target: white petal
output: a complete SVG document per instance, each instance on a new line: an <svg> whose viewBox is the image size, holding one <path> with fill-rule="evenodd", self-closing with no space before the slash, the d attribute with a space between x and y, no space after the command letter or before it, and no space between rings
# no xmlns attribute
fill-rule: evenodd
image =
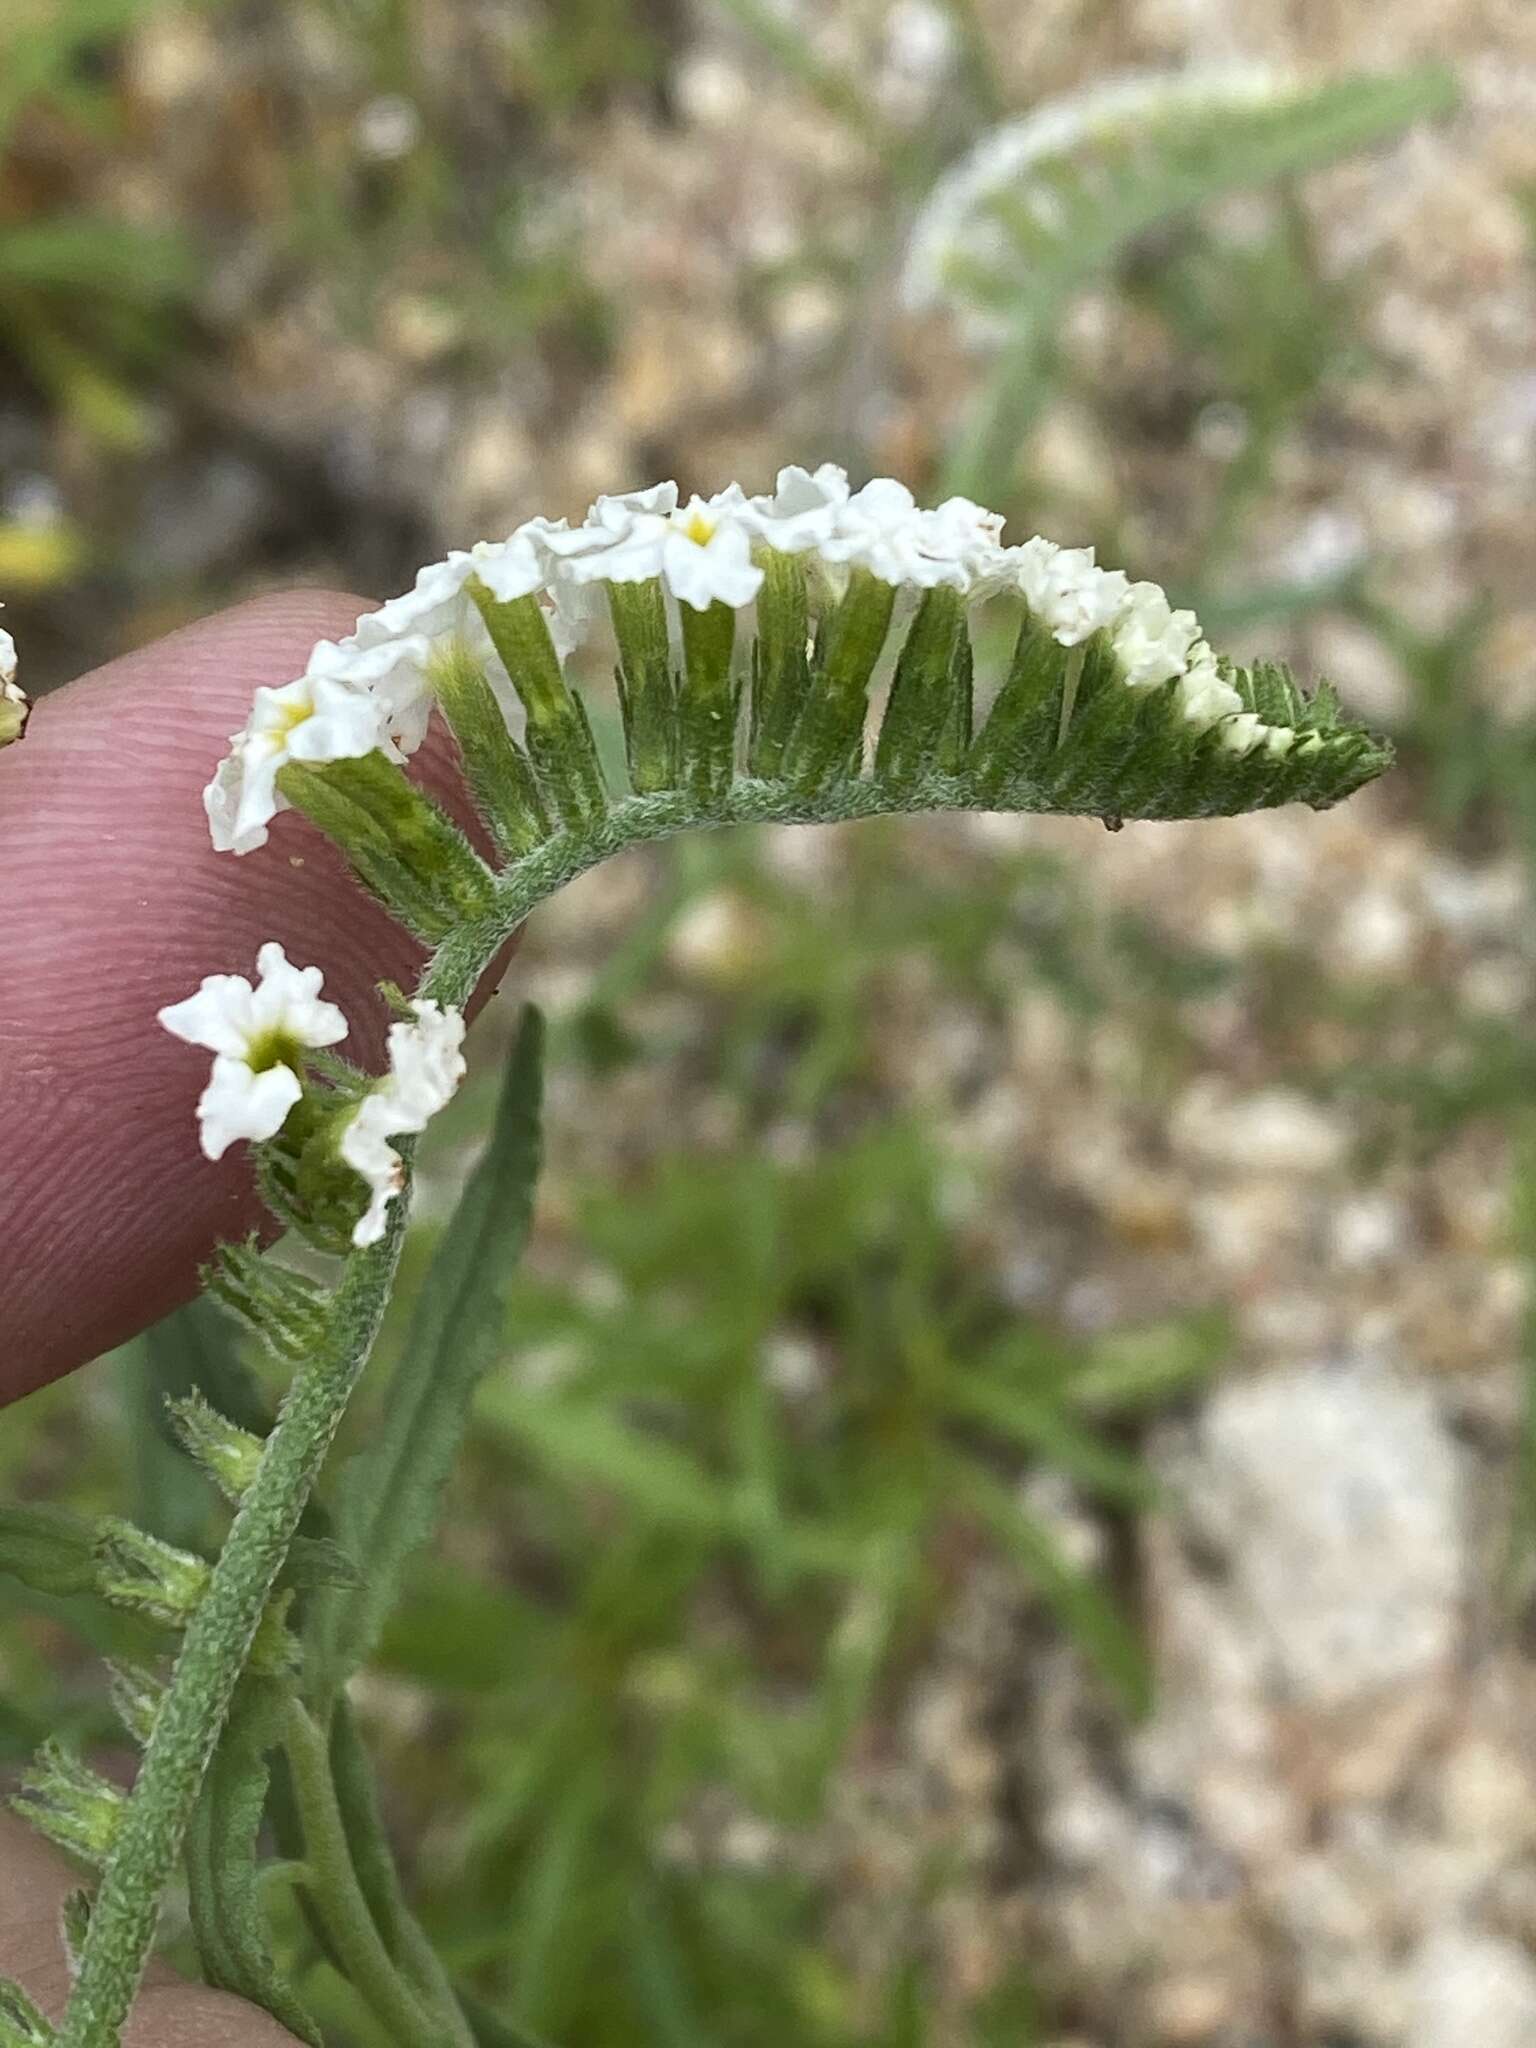
<svg viewBox="0 0 1536 2048"><path fill-rule="evenodd" d="M157 1011L157 1021L172 1035L188 1043L222 1054L241 1056L249 1046L254 989L246 977L231 975L206 976L193 996Z"/></svg>
<svg viewBox="0 0 1536 2048"><path fill-rule="evenodd" d="M461 1048L466 1024L461 1013L424 999L412 1002L413 1019L392 1024L388 1037L390 1072L370 1090L343 1131L339 1143L340 1157L369 1184L370 1204L354 1229L353 1242L362 1247L382 1237L388 1206L403 1186L404 1172L402 1158L388 1140L395 1135L419 1133L452 1096L466 1070Z"/></svg>
<svg viewBox="0 0 1536 2048"><path fill-rule="evenodd" d="M763 582L763 571L752 563L748 536L743 529L721 524L708 541L700 545L681 532L670 532L662 547L662 566L666 583L678 600L700 611L717 601L736 608L753 602Z"/></svg>
<svg viewBox="0 0 1536 2048"><path fill-rule="evenodd" d="M239 1140L261 1142L277 1134L302 1092L298 1075L282 1063L255 1074L242 1060L221 1054L215 1058L210 1079L198 1102L201 1149L210 1160L220 1159L231 1144Z"/></svg>

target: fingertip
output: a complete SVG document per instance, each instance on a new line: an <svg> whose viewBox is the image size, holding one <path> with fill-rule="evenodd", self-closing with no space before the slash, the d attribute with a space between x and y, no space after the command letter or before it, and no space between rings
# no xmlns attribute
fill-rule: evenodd
<svg viewBox="0 0 1536 2048"><path fill-rule="evenodd" d="M118 660L42 702L25 744L0 754L0 870L11 883L0 938L0 1375L0 1401L24 1392L121 1341L195 1292L198 1266L218 1240L243 1236L263 1220L244 1147L212 1165L197 1150L194 1111L208 1059L159 1028L155 1014L214 972L251 973L258 945L275 938L297 964L318 964L353 1028L344 1050L367 1066L379 1060L388 1016L377 983L416 979L425 950L357 887L335 850L294 813L276 819L268 846L242 858L212 852L200 794L257 687L301 674L316 640L347 633L367 603L345 592L299 589L252 600ZM414 767L463 816L451 740L435 730Z"/></svg>

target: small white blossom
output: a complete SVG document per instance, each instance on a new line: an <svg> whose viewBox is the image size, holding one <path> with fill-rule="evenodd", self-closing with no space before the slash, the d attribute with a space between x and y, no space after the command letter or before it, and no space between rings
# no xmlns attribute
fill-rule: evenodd
<svg viewBox="0 0 1536 2048"><path fill-rule="evenodd" d="M795 464L779 469L774 494L751 497L745 516L755 533L778 552L798 553L816 547L833 536L840 513L852 494L846 471L832 463L823 463L813 473Z"/></svg>
<svg viewBox="0 0 1536 2048"><path fill-rule="evenodd" d="M369 1185L371 1201L354 1229L353 1243L360 1248L378 1242L386 1228L388 1207L404 1185L404 1161L388 1140L396 1136L420 1133L454 1093L466 1069L461 1049L466 1024L462 1013L425 999L412 1002L413 1019L393 1023L388 1034L389 1072L363 1098L340 1135L339 1148L341 1159Z"/></svg>
<svg viewBox="0 0 1536 2048"><path fill-rule="evenodd" d="M314 764L362 756L387 743L386 704L366 688L339 675L319 673L278 688L258 688L246 726L231 736L231 750L204 791L203 798L215 850L244 854L265 844L271 819L287 807L276 785L278 773L290 760Z"/></svg>
<svg viewBox="0 0 1536 2048"><path fill-rule="evenodd" d="M1008 566L1015 584L1035 616L1060 644L1071 647L1086 641L1093 633L1114 623L1129 598L1130 586L1123 572L1104 570L1095 565L1093 548L1065 549L1038 535L1011 552Z"/></svg>
<svg viewBox="0 0 1536 2048"><path fill-rule="evenodd" d="M1288 727L1265 727L1264 742L1267 751L1272 757L1282 758L1291 752L1297 738L1295 730Z"/></svg>
<svg viewBox="0 0 1536 2048"><path fill-rule="evenodd" d="M753 602L764 574L752 561L747 501L734 483L708 500L695 496L684 507L677 504L676 484L663 483L644 491L598 499L581 529L552 539L550 546L572 583L660 581L676 600L700 611L717 601L737 609Z"/></svg>
<svg viewBox="0 0 1536 2048"><path fill-rule="evenodd" d="M1244 711L1222 722L1218 735L1220 743L1224 748L1240 756L1248 755L1261 743L1266 729L1256 713Z"/></svg>
<svg viewBox="0 0 1536 2048"><path fill-rule="evenodd" d="M1176 695L1183 717L1202 731L1244 710L1243 701L1238 691L1220 676L1215 651L1203 640L1191 652L1185 673L1178 679Z"/></svg>
<svg viewBox="0 0 1536 2048"><path fill-rule="evenodd" d="M0 627L0 684L8 687L15 686L18 668L17 650L12 634Z"/></svg>
<svg viewBox="0 0 1536 2048"><path fill-rule="evenodd" d="M296 1067L304 1049L331 1046L347 1036L347 1022L340 1009L319 997L324 978L318 966L299 968L289 963L281 945L270 941L257 952L257 984L237 975L206 976L194 995L158 1011L158 1021L177 1038L215 1053L211 1077L198 1103L201 1149L215 1161L238 1139L260 1142L275 1135L303 1091Z"/></svg>
<svg viewBox="0 0 1536 2048"><path fill-rule="evenodd" d="M1184 675L1187 669L1190 655L1200 638L1199 623L1193 610L1172 610L1163 589L1155 583L1143 581L1130 585L1125 605L1114 625L1112 643L1128 688L1151 688Z"/></svg>

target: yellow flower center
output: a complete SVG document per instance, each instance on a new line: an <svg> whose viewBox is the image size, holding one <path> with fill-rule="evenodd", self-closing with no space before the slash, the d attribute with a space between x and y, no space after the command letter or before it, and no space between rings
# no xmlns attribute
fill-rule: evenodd
<svg viewBox="0 0 1536 2048"><path fill-rule="evenodd" d="M706 545L716 532L716 523L701 506L690 509L680 529L688 539L701 546Z"/></svg>
<svg viewBox="0 0 1536 2048"><path fill-rule="evenodd" d="M312 701L296 701L279 706L275 730L278 737L285 737L295 729L314 715L315 707Z"/></svg>

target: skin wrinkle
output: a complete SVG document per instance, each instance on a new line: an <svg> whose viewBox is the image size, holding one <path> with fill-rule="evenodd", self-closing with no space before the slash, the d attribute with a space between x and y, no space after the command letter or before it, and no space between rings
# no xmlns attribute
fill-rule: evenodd
<svg viewBox="0 0 1536 2048"><path fill-rule="evenodd" d="M208 972L253 973L257 945L275 937L297 964L317 963L354 1029L341 1050L370 1068L381 1064L388 1016L376 983L388 977L410 986L426 955L349 877L340 858L301 817L276 819L268 846L242 858L212 852L200 792L259 684L278 685L301 673L315 640L348 632L365 601L331 592L301 592L257 600L123 658L37 705L27 739L0 760L0 1322L0 1400L15 1397L119 1342L194 1293L197 1267L218 1240L240 1237L263 1221L243 1146L211 1165L198 1152L193 1107L207 1076L208 1055L174 1039L154 1021L158 1007L187 995ZM436 728L412 768L468 824L451 738Z"/></svg>

